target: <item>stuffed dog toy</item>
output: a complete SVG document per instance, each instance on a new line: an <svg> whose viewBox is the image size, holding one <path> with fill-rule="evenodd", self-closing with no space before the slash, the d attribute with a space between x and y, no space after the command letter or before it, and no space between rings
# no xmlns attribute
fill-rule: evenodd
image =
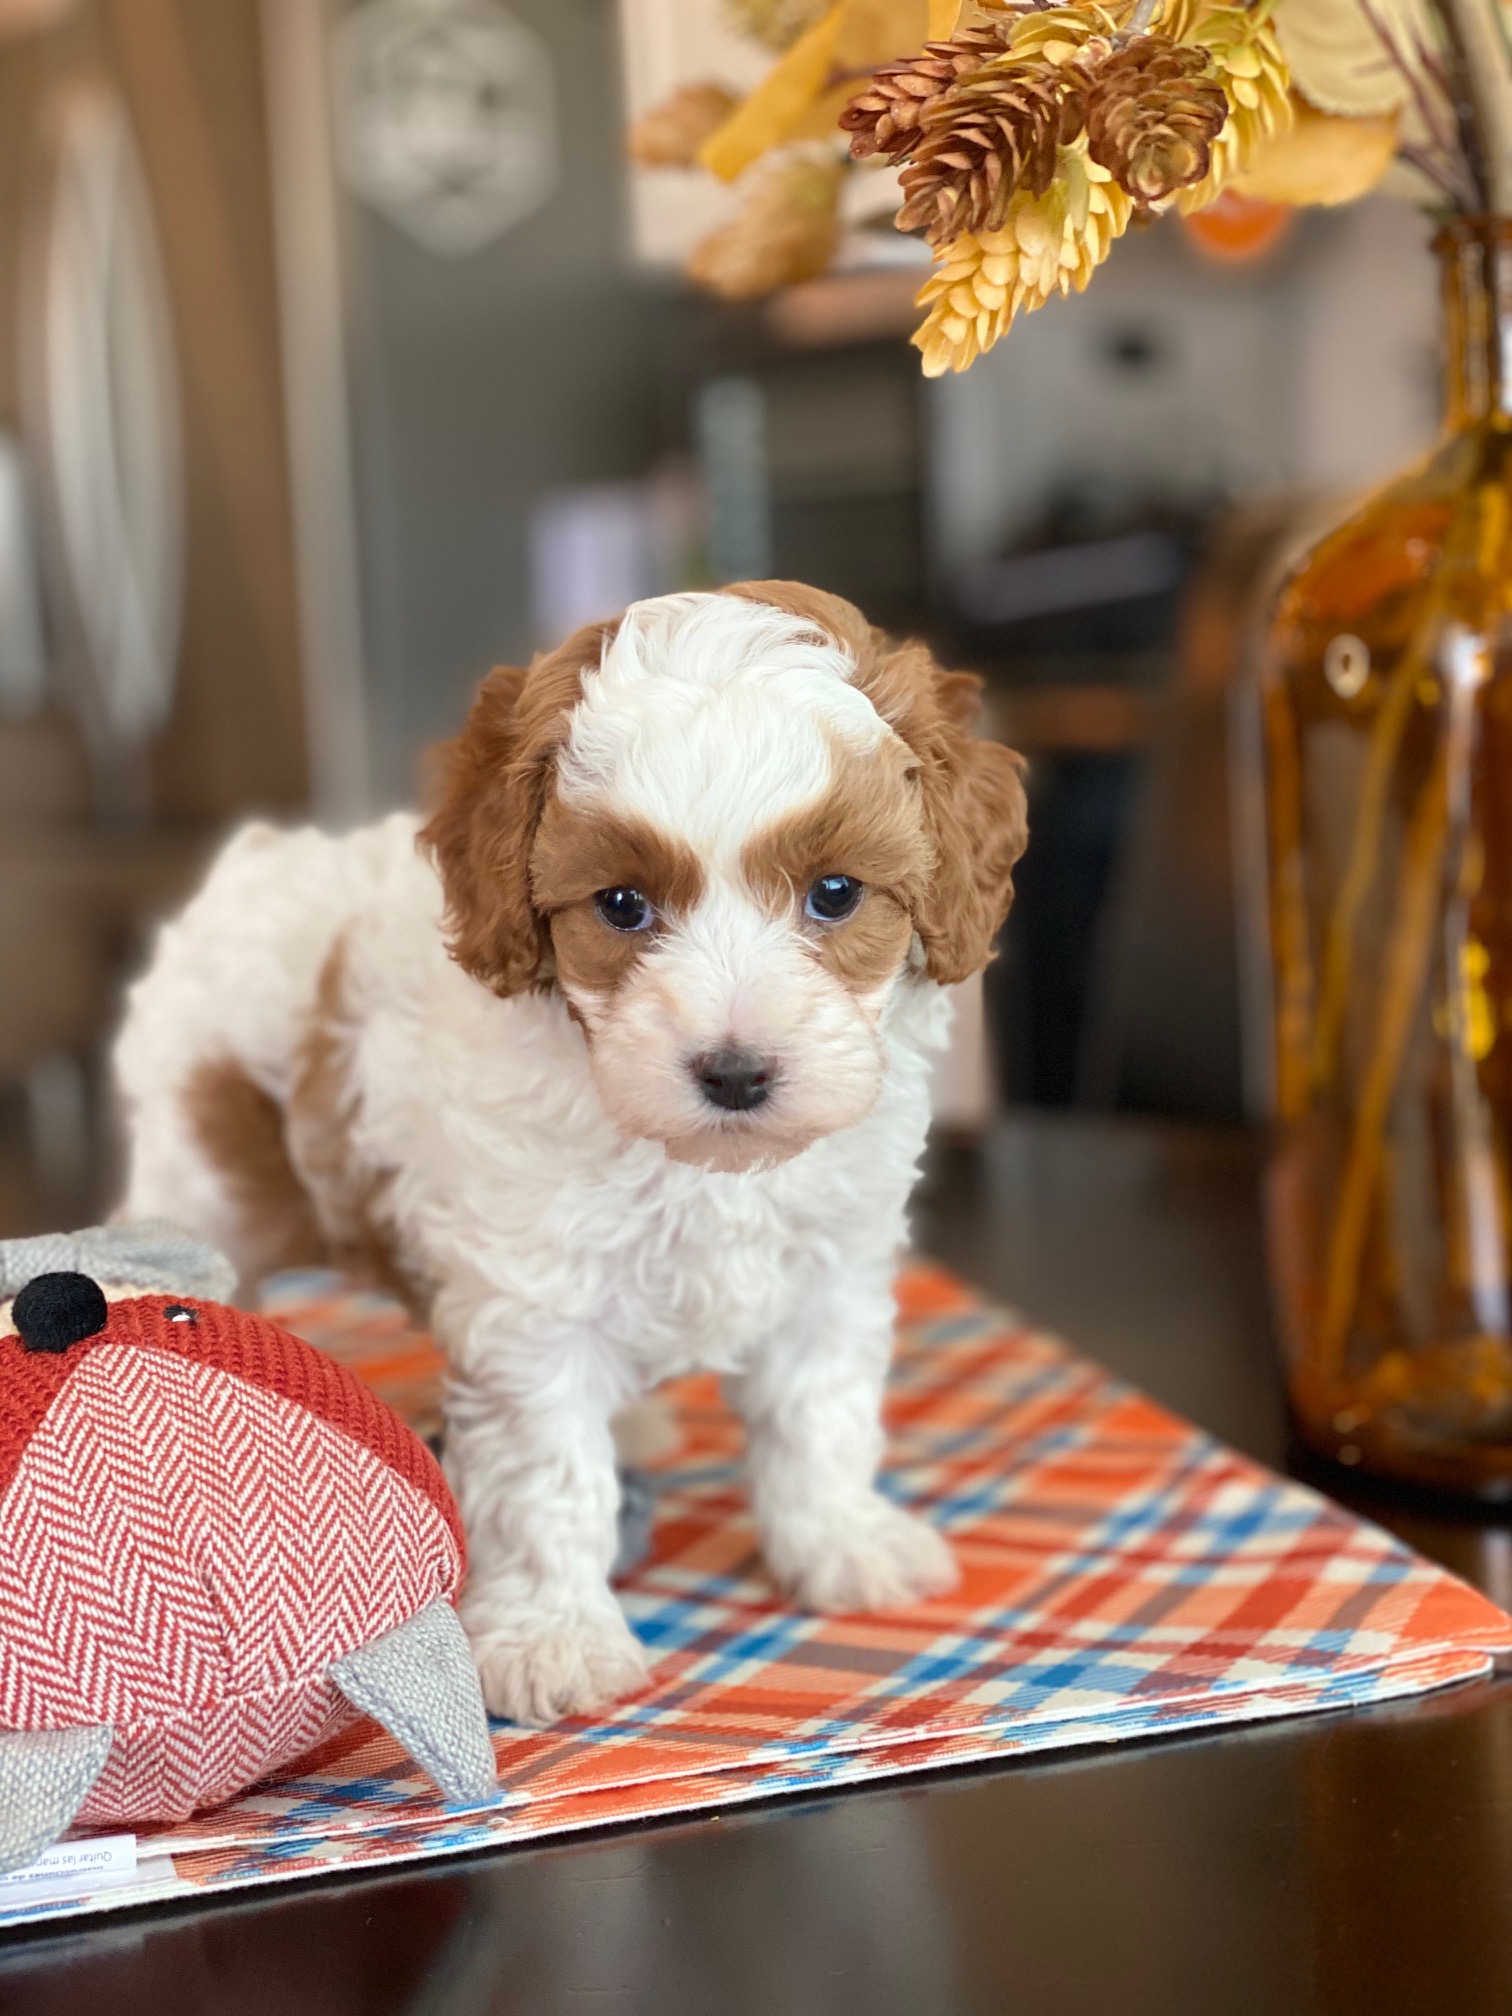
<svg viewBox="0 0 1512 2016"><path fill-rule="evenodd" d="M265 1319L224 1306L233 1271L214 1251L151 1223L0 1243L0 1873L29 1864L73 1821L96 1827L183 1820L295 1760L363 1709L379 1719L451 1799L485 1803L497 1795L493 1756L476 1674L452 1604L465 1561L457 1510L432 1456L396 1416L342 1367Z"/></svg>

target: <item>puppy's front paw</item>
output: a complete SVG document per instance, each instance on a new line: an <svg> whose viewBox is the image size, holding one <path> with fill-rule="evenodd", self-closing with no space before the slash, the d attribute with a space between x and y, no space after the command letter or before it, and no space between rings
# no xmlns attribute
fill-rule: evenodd
<svg viewBox="0 0 1512 2016"><path fill-rule="evenodd" d="M960 1571L947 1540L921 1519L874 1492L856 1509L829 1522L818 1537L807 1536L801 1549L784 1546L781 1534L769 1537L767 1551L774 1573L802 1607L825 1613L869 1612L903 1608L952 1591L959 1583Z"/></svg>
<svg viewBox="0 0 1512 2016"><path fill-rule="evenodd" d="M650 1671L647 1657L616 1606L569 1616L523 1613L516 1607L506 1614L463 1614L479 1672L485 1704L492 1714L526 1725L544 1727L568 1715L593 1713L646 1686Z"/></svg>

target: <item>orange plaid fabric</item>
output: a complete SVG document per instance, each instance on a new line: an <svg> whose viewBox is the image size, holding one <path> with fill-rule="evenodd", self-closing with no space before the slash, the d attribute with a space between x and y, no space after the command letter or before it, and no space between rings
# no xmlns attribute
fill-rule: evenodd
<svg viewBox="0 0 1512 2016"><path fill-rule="evenodd" d="M890 1456L884 1486L948 1532L964 1571L952 1596L886 1617L815 1618L790 1609L766 1577L739 1478L740 1431L707 1378L671 1389L682 1442L661 1468L652 1554L621 1589L628 1616L657 1661L650 1691L598 1718L539 1732L496 1726L500 1802L477 1812L444 1808L399 1748L369 1724L345 1732L289 1775L189 1824L144 1840L138 1884L66 1906L17 1908L11 1917L224 1890L472 1849L964 1763L1351 1706L1418 1693L1483 1674L1512 1644L1512 1620L1471 1589L1328 1501L1234 1454L1056 1342L987 1307L950 1275L915 1265L899 1281L900 1340L889 1397ZM423 1423L436 1403L439 1361L393 1310L322 1281L289 1279L268 1312L342 1358Z"/></svg>

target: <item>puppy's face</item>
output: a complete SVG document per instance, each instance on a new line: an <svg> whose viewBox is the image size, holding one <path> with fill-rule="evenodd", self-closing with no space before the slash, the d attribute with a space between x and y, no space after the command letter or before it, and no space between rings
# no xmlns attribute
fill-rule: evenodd
<svg viewBox="0 0 1512 2016"><path fill-rule="evenodd" d="M907 892L927 873L929 853L907 751L850 685L823 667L821 648L751 623L742 604L727 602L689 621L668 657L670 666L699 666L698 651L768 636L761 671L713 687L663 668L635 687L621 673L624 636L585 695L532 856L534 898L549 920L557 980L585 1030L596 1085L606 1112L624 1133L660 1140L673 1158L731 1171L780 1160L866 1116L881 1086L878 1020L913 939Z"/></svg>
<svg viewBox="0 0 1512 2016"><path fill-rule="evenodd" d="M955 980L983 963L1011 892L1009 873L1023 842L1023 799L1016 758L964 733L964 690L915 647L892 652L847 604L779 583L727 593L660 598L521 673L494 674L503 711L485 695L452 755L451 791L426 834L446 883L454 952L468 969L503 993L555 983L583 1030L601 1105L622 1134L659 1141L674 1159L728 1172L772 1164L865 1117L882 1087L880 1017L909 965Z"/></svg>

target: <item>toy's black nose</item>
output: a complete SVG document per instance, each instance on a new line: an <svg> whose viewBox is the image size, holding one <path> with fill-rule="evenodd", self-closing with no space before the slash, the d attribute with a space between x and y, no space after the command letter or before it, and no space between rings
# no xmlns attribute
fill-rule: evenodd
<svg viewBox="0 0 1512 2016"><path fill-rule="evenodd" d="M715 1106L732 1111L746 1111L761 1106L770 1095L777 1071L771 1060L743 1047L730 1046L694 1057L690 1068L706 1099Z"/></svg>
<svg viewBox="0 0 1512 2016"><path fill-rule="evenodd" d="M12 1307L12 1321L26 1351L60 1353L100 1331L108 1320L108 1305L104 1293L93 1279L77 1272L56 1272L37 1276L16 1294Z"/></svg>

